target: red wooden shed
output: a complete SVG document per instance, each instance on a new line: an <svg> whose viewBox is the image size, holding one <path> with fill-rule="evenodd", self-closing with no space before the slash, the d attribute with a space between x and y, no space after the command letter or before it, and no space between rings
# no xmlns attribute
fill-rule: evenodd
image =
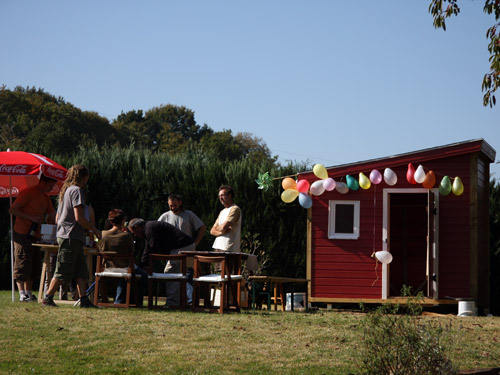
<svg viewBox="0 0 500 375"><path fill-rule="evenodd" d="M379 303L400 297L403 285L411 286L414 292L422 291L427 305L454 304L459 299L473 299L480 310L487 312L489 307L489 224L488 215L489 193L489 164L495 160L495 150L482 139L478 139L377 159L326 168L329 176L337 182L335 189L312 197L313 205L308 211L307 238L307 278L311 280L308 287L309 302L340 303ZM373 183L366 189L351 184L348 192L342 191L341 182L359 181L359 174L363 173L368 178L374 169L381 173L393 171L397 176L397 183L390 185L384 179L378 184ZM420 183L410 184L406 178L409 162L416 169L421 165L426 173L433 171L436 181L433 188L427 189ZM463 194L455 195L456 189L447 195L439 192L439 185L445 175L450 177L452 184L458 175L463 183ZM378 251L389 251L394 259L388 264L378 263L373 255ZM298 180L307 179L311 184L319 178L311 171L298 174Z"/></svg>

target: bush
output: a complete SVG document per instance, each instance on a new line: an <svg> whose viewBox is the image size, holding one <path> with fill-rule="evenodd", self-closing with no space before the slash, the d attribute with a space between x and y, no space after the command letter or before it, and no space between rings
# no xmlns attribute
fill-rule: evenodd
<svg viewBox="0 0 500 375"><path fill-rule="evenodd" d="M457 370L445 353L447 340L451 338L451 329L450 325L444 328L438 323L427 320L420 320L419 316L422 311L421 303L423 299L421 293L415 297L409 296L407 290L402 294L408 298L407 305L402 307L394 304L384 304L373 312L368 314L364 320L362 349L360 353L361 367L361 373L376 375L441 375L456 374Z"/></svg>

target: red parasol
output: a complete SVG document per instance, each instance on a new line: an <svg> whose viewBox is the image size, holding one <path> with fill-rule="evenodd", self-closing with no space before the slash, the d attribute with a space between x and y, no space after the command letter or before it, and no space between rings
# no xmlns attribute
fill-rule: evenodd
<svg viewBox="0 0 500 375"><path fill-rule="evenodd" d="M58 181L49 195L58 195L67 174L67 170L59 164L44 156L36 154L20 151L8 151L4 152L0 152L0 197L9 197L12 205L12 197L17 197L22 190L37 185L41 174ZM12 232L13 224L12 214L10 218L11 224L11 271L13 274L13 261L14 249ZM14 302L15 298L14 296L15 290L13 277L12 280L12 301Z"/></svg>
<svg viewBox="0 0 500 375"><path fill-rule="evenodd" d="M17 197L20 192L27 188L38 184L39 178L42 173L47 177L52 178L59 181L48 195L57 195L66 177L67 170L59 164L44 156L36 154L19 151L9 151L5 152L0 152L0 197Z"/></svg>

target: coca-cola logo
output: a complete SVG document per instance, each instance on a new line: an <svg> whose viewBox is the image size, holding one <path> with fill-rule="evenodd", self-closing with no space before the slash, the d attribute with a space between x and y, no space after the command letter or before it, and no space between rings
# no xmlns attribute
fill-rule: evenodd
<svg viewBox="0 0 500 375"><path fill-rule="evenodd" d="M47 167L45 171L47 176L48 174L49 176L47 177L54 177L60 180L64 179L65 177L66 172L62 171L64 170L56 169L51 167Z"/></svg>
<svg viewBox="0 0 500 375"><path fill-rule="evenodd" d="M0 196L8 196L10 195L15 196L19 194L19 191L17 187L12 187L12 189L9 189L4 187L0 187Z"/></svg>
<svg viewBox="0 0 500 375"><path fill-rule="evenodd" d="M26 174L27 172L27 165L20 165L22 164L14 165L9 165L3 164L1 165L0 166L0 173L7 174Z"/></svg>

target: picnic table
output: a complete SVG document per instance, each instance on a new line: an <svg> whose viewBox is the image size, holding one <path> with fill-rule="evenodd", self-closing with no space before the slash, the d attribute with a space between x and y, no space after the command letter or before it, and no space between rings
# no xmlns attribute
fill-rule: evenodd
<svg viewBox="0 0 500 375"><path fill-rule="evenodd" d="M50 254L57 254L59 247L58 245L47 244L39 243L33 243L32 246L40 247L40 250L44 252L43 264L40 278L40 282L38 300L41 303L44 296L44 286L47 272L50 268ZM92 257L98 253L97 249L88 247L84 247L84 252L86 259L88 270L92 276L88 279L92 281L94 279L93 275L92 270ZM74 301L58 301L64 303L74 303Z"/></svg>

